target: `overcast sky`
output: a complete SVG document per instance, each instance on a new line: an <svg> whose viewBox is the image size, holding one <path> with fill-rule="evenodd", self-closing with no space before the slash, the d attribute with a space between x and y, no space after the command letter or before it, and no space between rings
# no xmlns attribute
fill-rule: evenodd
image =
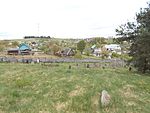
<svg viewBox="0 0 150 113"><path fill-rule="evenodd" d="M54 37L59 38L86 38L98 36L108 37L111 36L115 36L115 28L121 24L126 23L129 19L130 21L134 20L135 15L141 7L146 7L148 0L0 0L0 39L21 38L25 36L34 36L41 35Z"/></svg>

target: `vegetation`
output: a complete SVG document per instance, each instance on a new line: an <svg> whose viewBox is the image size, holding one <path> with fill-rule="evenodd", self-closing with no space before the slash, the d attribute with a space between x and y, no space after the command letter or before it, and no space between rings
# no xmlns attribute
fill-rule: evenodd
<svg viewBox="0 0 150 113"><path fill-rule="evenodd" d="M150 109L150 84L149 86L150 76L142 76L139 74L120 68L116 69L112 69L90 68L85 68L83 63L77 65L75 64L47 64L43 65L35 64L23 64L1 63L0 66L0 112L3 113L149 113ZM107 107L102 107L99 101L100 97L99 93L105 88L111 96L111 104ZM71 65L71 69L68 69L69 65Z"/></svg>
<svg viewBox="0 0 150 113"><path fill-rule="evenodd" d="M150 44L150 3L149 3L147 8L145 8L141 9L139 13L136 14L136 22L128 22L127 24L120 26L120 28L116 30L118 34L119 35L121 36L123 41L125 40L130 42L132 44L130 50L130 56L132 56L132 61L134 66L141 72L145 73L145 72L150 70L150 49L148 49Z"/></svg>
<svg viewBox="0 0 150 113"><path fill-rule="evenodd" d="M49 57L57 57L58 53L61 51L67 49L65 48L69 48L75 51L75 54L78 54L73 57L76 58L88 58L101 59L101 57L106 58L110 55L107 54L110 52L104 49L105 48L104 45L114 43L113 40L114 39L106 39L102 37L92 37L94 38L84 39L85 40L77 39L68 39L50 38L31 38L16 40L0 41L0 52L1 52L0 56L3 56L7 54L7 52L6 50L10 48L15 48L22 43L26 43L27 44L32 48L34 55L28 57L39 57L44 56L42 57L49 55ZM98 56L94 56L93 51L94 53L94 49L102 49L103 52L98 54L101 54ZM95 47L91 49L91 48L94 44L95 46ZM77 53L80 52L81 54ZM18 55L17 57L19 57ZM63 57L62 55L61 57Z"/></svg>
<svg viewBox="0 0 150 113"><path fill-rule="evenodd" d="M103 47L104 44L107 44L107 40L109 42L108 40L102 37L94 37L92 41L90 42L92 45L96 44L98 48L99 47Z"/></svg>
<svg viewBox="0 0 150 113"><path fill-rule="evenodd" d="M77 45L77 51L78 49L81 53L82 55L82 53L85 48L86 44L84 40L82 40L78 42Z"/></svg>
<svg viewBox="0 0 150 113"><path fill-rule="evenodd" d="M0 40L0 52L4 51L8 45L8 41L4 41Z"/></svg>
<svg viewBox="0 0 150 113"><path fill-rule="evenodd" d="M130 61L135 68L128 67L129 69L125 67L117 66L118 60L113 60L116 62L114 64L109 62L102 62L109 60L104 60L100 63L43 63L41 62L36 64L32 63L27 64L11 62L0 62L0 113L149 113L150 109L150 78L149 73L145 73L150 71L150 48L149 50L150 42L150 2L147 8L141 9L139 13L136 14L136 22L128 22L125 24L120 26L116 31L120 38L108 39L101 37L94 37L86 40L76 39L56 39L49 37L37 37L31 36L27 37L23 40L14 40L8 41L4 40L0 40L0 57L8 56L4 52L9 48L16 48L19 44L24 43L28 44L37 52L42 53L42 56L38 55L20 56L11 56L14 58L39 58L43 58L44 59L49 58L53 59L59 57L55 55L60 51L65 48L70 48L77 51L74 57L70 56L70 58L82 59L89 58L103 59L104 58L119 58ZM100 94L102 90L107 90L111 97L111 100L108 106L102 106L100 102ZM118 54L117 51L109 50L104 47L105 44L121 44L122 54ZM100 57L96 57L92 54L95 48L101 50ZM143 73L136 73L135 69L139 69L137 70ZM43 57L43 52L46 54ZM129 51L129 55L127 54Z"/></svg>
<svg viewBox="0 0 150 113"><path fill-rule="evenodd" d="M78 51L77 51L74 57L74 58L78 59L82 59L82 56L80 52Z"/></svg>
<svg viewBox="0 0 150 113"><path fill-rule="evenodd" d="M11 45L13 47L18 47L19 45L20 44L16 41L13 41Z"/></svg>

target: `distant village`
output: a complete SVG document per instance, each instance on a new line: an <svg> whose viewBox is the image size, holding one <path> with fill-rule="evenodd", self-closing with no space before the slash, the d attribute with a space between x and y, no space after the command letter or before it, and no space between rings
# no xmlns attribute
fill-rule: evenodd
<svg viewBox="0 0 150 113"><path fill-rule="evenodd" d="M97 37L82 39L62 39L52 38L49 36L42 36L38 37L30 36L25 36L24 39L16 40L1 40L0 43L0 47L1 57L2 55L15 56L30 56L35 57L46 56L50 56L53 58L62 57L81 58L98 58L107 59L118 58L122 58L122 56L127 56L128 51L129 53L128 47L129 49L130 44L126 42L122 43L123 44L118 43L117 39L113 38L109 38L109 39L101 37ZM79 46L78 44L81 40L84 41L85 45L82 52L80 52Z"/></svg>

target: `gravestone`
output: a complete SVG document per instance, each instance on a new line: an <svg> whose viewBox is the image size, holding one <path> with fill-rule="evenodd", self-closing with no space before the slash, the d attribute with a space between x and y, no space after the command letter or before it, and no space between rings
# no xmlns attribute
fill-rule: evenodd
<svg viewBox="0 0 150 113"><path fill-rule="evenodd" d="M90 68L90 66L91 65L87 64L87 68Z"/></svg>
<svg viewBox="0 0 150 113"><path fill-rule="evenodd" d="M101 93L101 105L104 106L108 106L110 102L111 98L107 91L105 90L104 89Z"/></svg>
<svg viewBox="0 0 150 113"><path fill-rule="evenodd" d="M71 69L71 65L69 65L69 69Z"/></svg>

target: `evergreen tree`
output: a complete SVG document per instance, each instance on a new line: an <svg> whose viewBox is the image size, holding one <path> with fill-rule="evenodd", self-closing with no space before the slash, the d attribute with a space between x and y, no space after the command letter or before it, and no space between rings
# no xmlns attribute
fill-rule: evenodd
<svg viewBox="0 0 150 113"><path fill-rule="evenodd" d="M136 21L134 22L128 22L127 24L123 25L121 25L117 30L116 28L117 35L121 36L120 39L122 41L124 41L125 40L130 42L131 44L130 51L129 55L132 56L132 62L133 64L140 72L145 73L145 72L150 70L150 5L148 2L148 7L146 8L140 9L140 12L136 14Z"/></svg>

